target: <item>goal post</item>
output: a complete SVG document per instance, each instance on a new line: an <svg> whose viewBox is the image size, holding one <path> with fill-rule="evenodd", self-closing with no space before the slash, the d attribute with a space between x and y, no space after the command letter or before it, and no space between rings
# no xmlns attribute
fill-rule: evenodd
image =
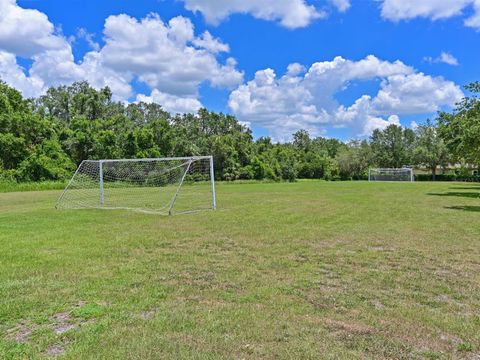
<svg viewBox="0 0 480 360"><path fill-rule="evenodd" d="M413 169L405 167L406 168L385 168L369 169L369 173L368 178L369 181L379 181L392 182L399 181L410 182L414 182L414 176Z"/></svg>
<svg viewBox="0 0 480 360"><path fill-rule="evenodd" d="M82 161L55 204L56 209L73 209L88 208L111 209L126 209L163 214L181 213L216 208L213 156L193 156L191 157L176 157L158 158L86 160Z"/></svg>

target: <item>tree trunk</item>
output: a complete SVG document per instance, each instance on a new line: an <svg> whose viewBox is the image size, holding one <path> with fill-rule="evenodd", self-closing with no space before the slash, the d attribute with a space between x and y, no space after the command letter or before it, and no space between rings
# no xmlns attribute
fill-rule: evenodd
<svg viewBox="0 0 480 360"><path fill-rule="evenodd" d="M436 166L434 167L432 167L432 180L435 181L436 179Z"/></svg>

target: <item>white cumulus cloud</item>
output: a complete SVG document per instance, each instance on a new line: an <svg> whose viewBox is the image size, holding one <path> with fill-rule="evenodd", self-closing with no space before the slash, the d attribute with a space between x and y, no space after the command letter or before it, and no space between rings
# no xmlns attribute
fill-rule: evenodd
<svg viewBox="0 0 480 360"><path fill-rule="evenodd" d="M38 95L42 91L43 87L43 82L38 79L26 76L23 69L16 63L16 58L13 54L5 52L0 50L0 79L1 79L17 89L23 89L24 96L31 97Z"/></svg>
<svg viewBox="0 0 480 360"><path fill-rule="evenodd" d="M204 83L221 88L231 89L243 82L243 73L236 69L236 59L228 58L221 63L216 56L229 51L229 46L207 31L197 37L193 23L187 18L179 16L164 22L157 14L151 14L142 19L137 19L124 14L109 16L105 21L103 32L105 45L102 47L93 40L93 35L83 28L78 30L76 35L77 39L84 39L92 49L79 60L74 59L70 41L63 35L57 31L46 15L36 10L25 9L19 6L15 0L0 0L0 77L8 83L22 91L27 96L37 96L45 92L48 87L71 83L75 81L88 80L92 86L99 88L108 85L112 90L115 99L125 101L133 96L146 101L157 101L169 111L194 111L201 106L199 99L199 88ZM142 82L149 87L150 95L136 94L132 85L134 81ZM32 60L30 69L22 69L17 62L16 56L21 56Z"/></svg>
<svg viewBox="0 0 480 360"><path fill-rule="evenodd" d="M205 31L200 37L193 40L193 44L198 47L201 48L208 50L213 53L227 52L231 51L228 45L223 43L218 39L214 38L208 31Z"/></svg>
<svg viewBox="0 0 480 360"><path fill-rule="evenodd" d="M465 25L480 30L480 0L397 0L382 0L381 9L381 14L383 18L393 21L407 20L419 17L428 18L435 20L443 19L461 15L469 8L473 8L474 14L464 20Z"/></svg>
<svg viewBox="0 0 480 360"><path fill-rule="evenodd" d="M38 10L28 9L24 9L18 6L15 0L0 0L0 49L21 56L30 57L46 50L60 50L69 48L69 45L63 36L56 34L55 28L46 15Z"/></svg>
<svg viewBox="0 0 480 360"><path fill-rule="evenodd" d="M435 58L431 57L424 57L424 61L431 63L443 63L454 66L460 65L457 59L451 54L447 52L442 52L439 56Z"/></svg>
<svg viewBox="0 0 480 360"><path fill-rule="evenodd" d="M194 35L194 27L189 19L182 17L175 17L166 24L156 15L151 15L139 21L127 15L118 15L107 18L104 31L105 37L105 46L99 51L104 65L118 72L127 74L132 73L152 89L156 89L161 92L178 96L196 96L201 83L206 81L215 86L224 87L232 87L240 83L244 74L235 69L236 63L233 58L227 59L225 64L219 63L215 55L222 46L222 42L204 34L197 39ZM225 44L221 50L227 51Z"/></svg>
<svg viewBox="0 0 480 360"><path fill-rule="evenodd" d="M367 135L376 128L383 128L393 123L397 125L401 116L434 112L447 105L452 105L460 99L463 94L457 85L440 77L434 77L421 73L399 61L391 62L381 60L371 55L359 61L348 60L338 56L332 60L314 63L306 71L300 64L291 64L283 76L278 77L272 69L258 70L254 78L232 92L229 99L229 106L239 119L267 129L275 139L286 139L296 130L305 129L316 135L324 133L328 127L345 127L351 129L352 135ZM355 100L350 106L340 105L334 96L347 88L354 81L370 81L380 80L379 90L375 96L364 95Z"/></svg>
<svg viewBox="0 0 480 360"><path fill-rule="evenodd" d="M137 95L137 102L156 103L161 104L165 110L175 114L176 113L184 113L195 112L200 109L202 105L199 100L195 97L185 97L177 96L161 92L155 88L149 96L142 94Z"/></svg>
<svg viewBox="0 0 480 360"><path fill-rule="evenodd" d="M314 20L325 16L325 13L315 8L315 6L309 4L304 0L230 0L226 1L212 0L183 0L187 9L194 12L201 12L209 23L217 24L232 14L237 13L251 14L255 18L272 21L279 21L282 26L292 29L306 27ZM344 9L348 0L334 0L334 3L340 8Z"/></svg>

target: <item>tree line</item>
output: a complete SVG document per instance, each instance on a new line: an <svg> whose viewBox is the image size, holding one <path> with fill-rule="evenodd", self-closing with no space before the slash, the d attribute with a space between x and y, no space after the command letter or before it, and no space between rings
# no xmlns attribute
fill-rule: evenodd
<svg viewBox="0 0 480 360"><path fill-rule="evenodd" d="M214 155L215 177L221 180L254 179L283 180L293 181L298 178L335 180L365 179L371 167L392 168L415 166L429 169L434 180L438 169L454 163L464 170L480 165L480 101L477 96L480 92L480 82L475 82L466 87L471 96L465 97L452 112L440 112L434 121L427 121L413 130L392 124L383 130L375 130L369 139L346 141L321 137L312 138L306 130L300 130L293 134L291 143L275 143L268 137L253 138L251 130L239 123L234 116L200 109L197 114L170 114L157 104L143 102L127 104L113 101L109 87L97 90L84 81L67 86L52 87L44 95L34 99L24 99L19 91L0 81L0 180L24 181L64 180L70 177L80 162L85 159L135 158L177 156Z"/></svg>

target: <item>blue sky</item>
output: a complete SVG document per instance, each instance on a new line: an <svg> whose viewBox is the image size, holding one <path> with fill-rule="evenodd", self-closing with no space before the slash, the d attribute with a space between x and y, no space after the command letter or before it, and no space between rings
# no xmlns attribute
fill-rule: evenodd
<svg viewBox="0 0 480 360"><path fill-rule="evenodd" d="M382 128L393 122L408 127L434 116L438 110L448 109L463 96L463 84L480 79L480 0L474 0L360 0L289 0L274 2L263 0L234 0L222 3L214 0L135 0L65 0L0 0L0 78L23 91L25 96L38 96L49 87L85 79L96 87L110 85L118 101L156 101L172 112L195 111L200 105L212 110L231 113L252 128L255 136L268 135L279 141L287 140L294 131L304 128L314 135L347 138L368 136L374 128Z"/></svg>

